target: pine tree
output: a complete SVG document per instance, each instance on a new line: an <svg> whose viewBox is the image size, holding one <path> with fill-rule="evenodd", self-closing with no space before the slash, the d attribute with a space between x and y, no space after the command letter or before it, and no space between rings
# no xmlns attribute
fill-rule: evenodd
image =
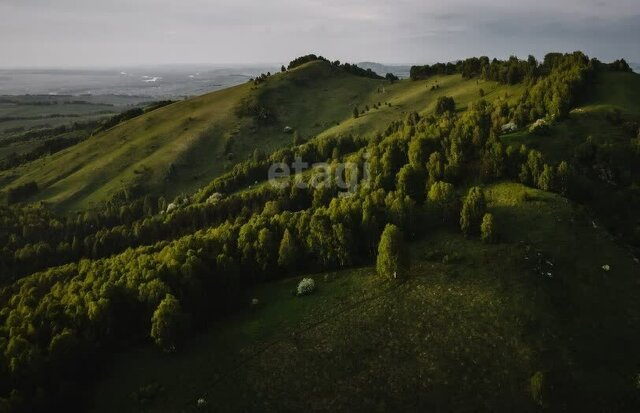
<svg viewBox="0 0 640 413"><path fill-rule="evenodd" d="M407 249L404 243L402 232L394 224L387 224L381 236L378 248L377 264L376 266L378 274L383 277L393 279L406 277L408 269L408 258Z"/></svg>

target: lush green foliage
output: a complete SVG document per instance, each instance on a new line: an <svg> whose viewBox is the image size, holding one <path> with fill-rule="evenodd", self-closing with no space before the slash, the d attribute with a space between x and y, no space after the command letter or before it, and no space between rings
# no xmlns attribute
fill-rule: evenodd
<svg viewBox="0 0 640 413"><path fill-rule="evenodd" d="M469 191L463 203L460 219L460 226L463 233L467 236L481 232L480 231L480 226L484 223L484 219L486 208L486 203L483 191L478 187L472 187Z"/></svg>
<svg viewBox="0 0 640 413"><path fill-rule="evenodd" d="M454 112L455 110L455 102L453 98L445 96L443 96L439 98L436 104L436 109L435 111L437 115L441 115L447 112Z"/></svg>
<svg viewBox="0 0 640 413"><path fill-rule="evenodd" d="M179 341L182 337L185 330L184 317L179 301L172 295L167 293L154 312L151 319L151 327L150 336L160 348L168 352L174 352ZM152 282L146 285L145 292L149 291L152 300L157 298L156 293L166 288L160 281Z"/></svg>
<svg viewBox="0 0 640 413"><path fill-rule="evenodd" d="M494 242L496 238L496 231L495 227L493 214L489 213L485 213L483 217L480 230L481 234L481 238L483 242L490 243Z"/></svg>
<svg viewBox="0 0 640 413"><path fill-rule="evenodd" d="M376 266L378 274L382 277L390 279L401 279L406 277L408 270L408 262L407 247L405 246L402 232L394 224L387 224L381 236L378 248L378 252Z"/></svg>

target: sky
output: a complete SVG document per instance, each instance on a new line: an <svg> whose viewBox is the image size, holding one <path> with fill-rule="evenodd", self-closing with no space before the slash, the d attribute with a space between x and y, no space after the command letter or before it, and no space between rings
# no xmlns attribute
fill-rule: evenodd
<svg viewBox="0 0 640 413"><path fill-rule="evenodd" d="M549 51L572 51L579 50L605 61L623 57L632 62L640 62L640 0L258 0L0 0L0 67L109 67L164 64L214 63L285 63L298 56L310 53L320 54L330 59L353 62L372 61L387 63L430 63L483 55L501 58L511 55L543 57Z"/></svg>

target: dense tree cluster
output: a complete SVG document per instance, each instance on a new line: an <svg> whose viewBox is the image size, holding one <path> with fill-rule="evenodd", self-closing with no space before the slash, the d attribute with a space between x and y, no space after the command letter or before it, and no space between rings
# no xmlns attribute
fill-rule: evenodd
<svg viewBox="0 0 640 413"><path fill-rule="evenodd" d="M46 140L28 152L20 154L14 152L1 161L0 162L0 170L5 170L14 168L18 166L40 158L46 155L53 154L76 144L85 139L89 135L85 135L81 137L57 137Z"/></svg>
<svg viewBox="0 0 640 413"><path fill-rule="evenodd" d="M370 69L364 69L354 64L346 63L342 63L339 61L329 62L329 60L321 56L313 54L302 56L291 61L287 67L290 70L307 63L315 61L322 61L331 63L332 65L345 71L346 72L357 76L375 79L384 79L386 78L379 75ZM388 78L388 80L394 80Z"/></svg>
<svg viewBox="0 0 640 413"><path fill-rule="evenodd" d="M620 59L606 65L608 68L613 71L628 72L632 72L633 70L632 69L626 61L625 59Z"/></svg>
<svg viewBox="0 0 640 413"><path fill-rule="evenodd" d="M451 97L446 96L442 96L437 99L435 111L436 115L442 115L448 112L455 112L455 100Z"/></svg>
<svg viewBox="0 0 640 413"><path fill-rule="evenodd" d="M31 181L17 186L11 187L7 190L7 201L9 205L13 204L27 200L31 196L38 192L38 187L37 182Z"/></svg>
<svg viewBox="0 0 640 413"><path fill-rule="evenodd" d="M55 127L31 130L3 138L0 142L0 147L5 147L20 142L26 142L35 140L44 141L61 136L66 134L92 131L99 125L99 121L87 121L85 122L75 122L70 125L63 125Z"/></svg>
<svg viewBox="0 0 640 413"><path fill-rule="evenodd" d="M108 119L102 122L100 126L96 130L96 132L99 132L107 130L127 120L129 120L139 116L145 113L143 108L138 107L127 110Z"/></svg>
<svg viewBox="0 0 640 413"><path fill-rule="evenodd" d="M415 65L410 67L410 79L415 80L423 80L436 75L450 75L454 74L458 72L457 64L449 62L450 63L438 63L431 65L425 65L419 66Z"/></svg>
<svg viewBox="0 0 640 413"><path fill-rule="evenodd" d="M568 54L556 53L548 53L542 62L538 62L535 57L530 55L525 61L513 56L506 60L490 59L486 56L469 58L453 63L437 63L433 65L412 66L410 70L410 79L415 80L424 80L436 75L449 75L459 73L465 78L477 78L494 81L505 84L512 84L522 83L533 84L555 72L556 76L552 79L547 79L545 86L539 86L538 89L543 89L557 83L582 82L589 80L595 68L603 65L595 59L589 60L581 51ZM623 58L612 63L604 65L607 69L614 71L631 71L630 67ZM556 90L552 94L568 94L580 89L582 85L570 84L570 88L575 86L574 91ZM558 79L558 73L562 73L565 79ZM570 76L573 80L569 81Z"/></svg>
<svg viewBox="0 0 640 413"><path fill-rule="evenodd" d="M110 128L124 121L175 102L170 99L151 103L146 108L134 108L113 116L106 120L99 120L83 122L76 122L70 125L62 125L57 127L38 129L26 132L0 140L0 148L11 144L36 140L40 142L37 146L25 153L11 153L4 159L0 161L0 170L7 170L57 152L77 144L85 140L93 134Z"/></svg>
<svg viewBox="0 0 640 413"><path fill-rule="evenodd" d="M556 54L550 54L546 56L542 68L549 74L542 77L526 90L518 105L515 109L513 119L517 124L522 125L546 116L559 119L567 116L570 108L575 106L584 95L588 85L593 79L595 68L593 62L580 52L562 55Z"/></svg>
<svg viewBox="0 0 640 413"><path fill-rule="evenodd" d="M338 63L337 67L341 68L348 73L358 76L363 77L374 79L385 79L370 69L364 69L354 64L345 63L341 64ZM389 79L387 76L387 80L392 80L394 79Z"/></svg>
<svg viewBox="0 0 640 413"><path fill-rule="evenodd" d="M314 54L309 54L293 59L288 65L286 69L291 70L302 65L313 61L317 61L319 60L328 62L328 59L325 58L321 56L318 56Z"/></svg>

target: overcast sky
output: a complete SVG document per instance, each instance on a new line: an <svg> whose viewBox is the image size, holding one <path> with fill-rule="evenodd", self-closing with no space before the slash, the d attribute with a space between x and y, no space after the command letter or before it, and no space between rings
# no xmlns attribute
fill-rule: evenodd
<svg viewBox="0 0 640 413"><path fill-rule="evenodd" d="M286 62L297 56L312 52L343 61L375 61L387 63L403 63L447 61L474 55L505 57L511 54L543 56L545 52L580 50L605 60L622 57L640 63L640 0L301 0L0 0L0 67L46 66L119 66L173 63L231 63Z"/></svg>

